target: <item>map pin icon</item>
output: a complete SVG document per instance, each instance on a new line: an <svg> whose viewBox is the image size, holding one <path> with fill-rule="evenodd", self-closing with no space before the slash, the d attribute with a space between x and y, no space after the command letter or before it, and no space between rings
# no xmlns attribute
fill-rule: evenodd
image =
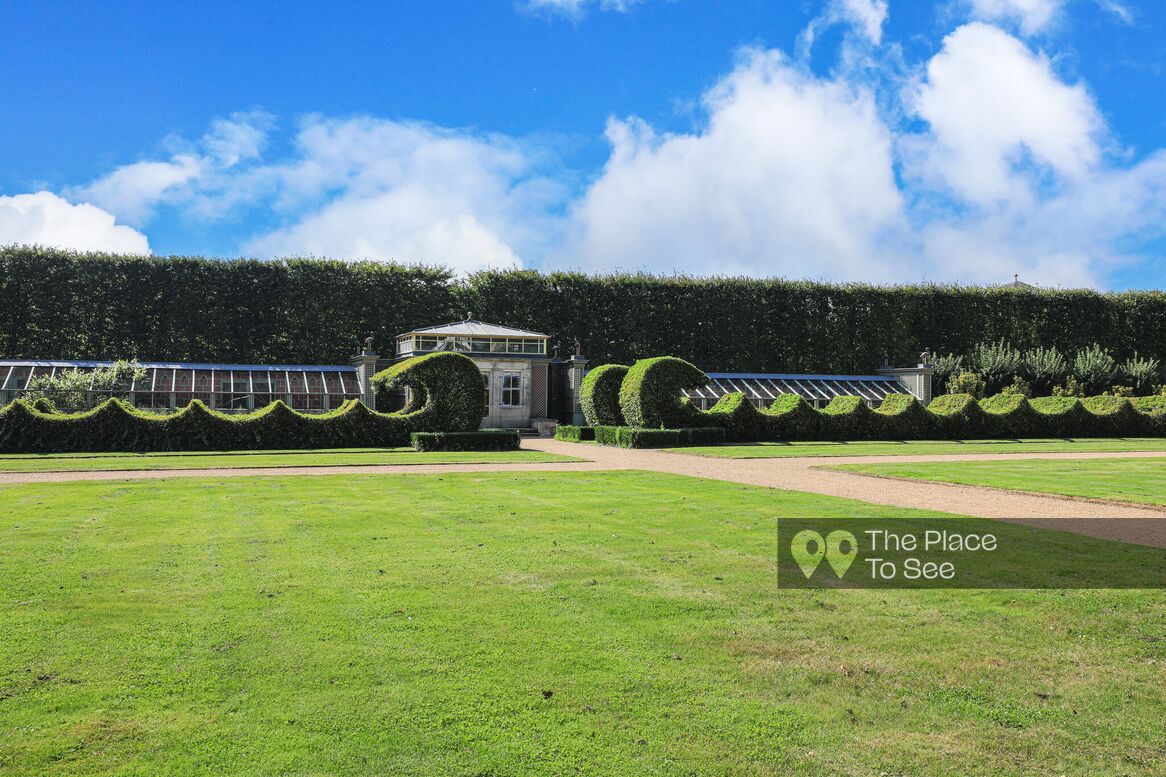
<svg viewBox="0 0 1166 777"><path fill-rule="evenodd" d="M854 535L848 531L842 530L835 530L826 537L826 559L840 580L843 577L857 556L857 544Z"/></svg>
<svg viewBox="0 0 1166 777"><path fill-rule="evenodd" d="M807 529L797 533L791 541L790 550L792 556L808 580L820 563L826 552L826 546L821 535L815 531ZM809 550L812 543L813 551Z"/></svg>

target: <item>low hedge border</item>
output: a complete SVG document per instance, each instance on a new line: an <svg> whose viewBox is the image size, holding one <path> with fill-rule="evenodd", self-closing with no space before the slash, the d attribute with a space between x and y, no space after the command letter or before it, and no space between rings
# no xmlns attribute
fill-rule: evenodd
<svg viewBox="0 0 1166 777"><path fill-rule="evenodd" d="M493 429L470 432L414 432L411 436L411 444L415 450L425 452L448 451L513 451L519 449L519 436L517 430Z"/></svg>
<svg viewBox="0 0 1166 777"><path fill-rule="evenodd" d="M554 439L562 441L578 442L595 440L595 431L593 426L559 425L555 429Z"/></svg>
<svg viewBox="0 0 1166 777"><path fill-rule="evenodd" d="M617 426L596 426L594 429L596 442L601 445L626 448L658 448L719 445L726 441L726 430L721 427L692 427L673 429L654 429Z"/></svg>

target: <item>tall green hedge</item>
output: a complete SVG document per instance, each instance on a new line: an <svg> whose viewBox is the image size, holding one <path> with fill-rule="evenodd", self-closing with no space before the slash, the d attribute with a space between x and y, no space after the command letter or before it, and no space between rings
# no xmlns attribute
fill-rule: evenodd
<svg viewBox="0 0 1166 777"><path fill-rule="evenodd" d="M0 356L23 358L122 358L269 363L332 363L348 358L359 339L371 334L387 349L393 336L410 328L463 318L468 311L481 319L545 332L569 348L578 340L593 363L633 361L640 353L672 353L707 370L849 373L874 370L886 352L893 363L913 363L926 346L938 353L969 353L977 343L1007 339L1015 348L1052 347L1071 354L1096 342L1121 361L1136 353L1166 362L1166 294L1159 292L1100 293L1091 291L1030 290L938 285L884 287L777 280L543 273L521 270L485 270L458 281L449 270L367 262L215 260L191 258L132 258L28 248L0 248Z"/></svg>
<svg viewBox="0 0 1166 777"><path fill-rule="evenodd" d="M693 421L700 414L681 394L682 389L698 389L708 384L708 378L700 369L681 359L669 356L637 360L623 378L619 391L620 411L629 426L640 428L672 428L698 426Z"/></svg>
<svg viewBox="0 0 1166 777"><path fill-rule="evenodd" d="M85 412L68 414L45 412L45 406L19 400L0 409L0 452L9 453L286 449L370 447L394 447L408 444L413 432L469 432L477 430L484 403L484 390L479 372L470 359L457 353L439 353L408 360L374 378L391 387L410 387L415 401L398 413L375 413L356 400L349 400L333 411L319 415L299 414L280 400L250 414L227 414L212 410L197 399L176 413L165 415L142 411L116 398Z"/></svg>

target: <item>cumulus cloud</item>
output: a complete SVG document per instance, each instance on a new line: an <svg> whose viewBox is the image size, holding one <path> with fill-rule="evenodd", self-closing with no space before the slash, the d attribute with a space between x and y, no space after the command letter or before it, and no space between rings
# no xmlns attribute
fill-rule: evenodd
<svg viewBox="0 0 1166 777"><path fill-rule="evenodd" d="M969 0L970 10L974 19L992 22L1003 22L1015 24L1023 34L1031 36L1041 32L1048 28L1061 12L1065 0Z"/></svg>
<svg viewBox="0 0 1166 777"><path fill-rule="evenodd" d="M215 118L206 134L195 145L171 137L170 143L180 147L166 160L149 160L120 166L107 175L84 186L70 188L65 192L70 199L90 203L115 214L125 222L139 226L145 224L154 214L157 206L163 203L190 200L192 185L228 171L241 163L258 158L273 120L269 114L257 112L235 114L228 118Z"/></svg>
<svg viewBox="0 0 1166 777"><path fill-rule="evenodd" d="M701 133L657 136L647 124L635 119L609 122L607 133L613 152L602 175L573 210L574 239L558 260L595 269L615 266L689 272L849 276L874 275L890 270L870 248L881 233L896 228L903 202L894 180L891 135L879 117L871 94L841 81L821 81L791 66L781 52L754 52L747 55L731 75L705 96L709 127Z"/></svg>
<svg viewBox="0 0 1166 777"><path fill-rule="evenodd" d="M539 174L540 154L509 138L442 129L422 124L362 118L339 120L315 118L304 123L297 137L297 158L256 172L275 194L274 208L294 215L294 223L246 242L245 250L260 255L317 254L347 258L373 258L442 263L460 270L521 265L520 251L542 251L557 228L549 209L564 196L561 185Z"/></svg>
<svg viewBox="0 0 1166 777"><path fill-rule="evenodd" d="M1096 166L1101 158L1100 138L1105 125L1090 95L1081 84L1066 84L1055 75L1046 56L1031 51L1020 41L996 27L973 22L948 35L940 52L927 63L926 76L908 99L916 114L928 123L930 131L924 142L912 145L917 158L911 161L918 175L939 179L963 198L976 203L1023 198L1030 193L1022 169L1037 176L1046 171L1065 178L1079 179ZM1018 164L1026 156L1036 163L1035 168Z"/></svg>
<svg viewBox="0 0 1166 777"><path fill-rule="evenodd" d="M0 196L0 244L33 244L85 251L99 251L134 254L149 254L150 250L146 236L130 227L117 224L113 215L90 204L74 204L50 192L42 191L36 193Z"/></svg>

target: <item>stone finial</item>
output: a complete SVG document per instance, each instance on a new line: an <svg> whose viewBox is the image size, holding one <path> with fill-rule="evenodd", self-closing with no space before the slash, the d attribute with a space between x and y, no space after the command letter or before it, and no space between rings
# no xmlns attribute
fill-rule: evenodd
<svg viewBox="0 0 1166 777"><path fill-rule="evenodd" d="M554 358L557 359L560 357L561 345L560 341L556 341L552 349L553 351Z"/></svg>
<svg viewBox="0 0 1166 777"><path fill-rule="evenodd" d="M365 339L364 344L364 352L372 353L373 347L374 338L370 335Z"/></svg>
<svg viewBox="0 0 1166 777"><path fill-rule="evenodd" d="M582 349L580 341L577 338L574 345L575 347L575 356L582 356Z"/></svg>
<svg viewBox="0 0 1166 777"><path fill-rule="evenodd" d="M932 352L930 348L926 348L920 355L920 363L924 365L930 365L932 358Z"/></svg>

